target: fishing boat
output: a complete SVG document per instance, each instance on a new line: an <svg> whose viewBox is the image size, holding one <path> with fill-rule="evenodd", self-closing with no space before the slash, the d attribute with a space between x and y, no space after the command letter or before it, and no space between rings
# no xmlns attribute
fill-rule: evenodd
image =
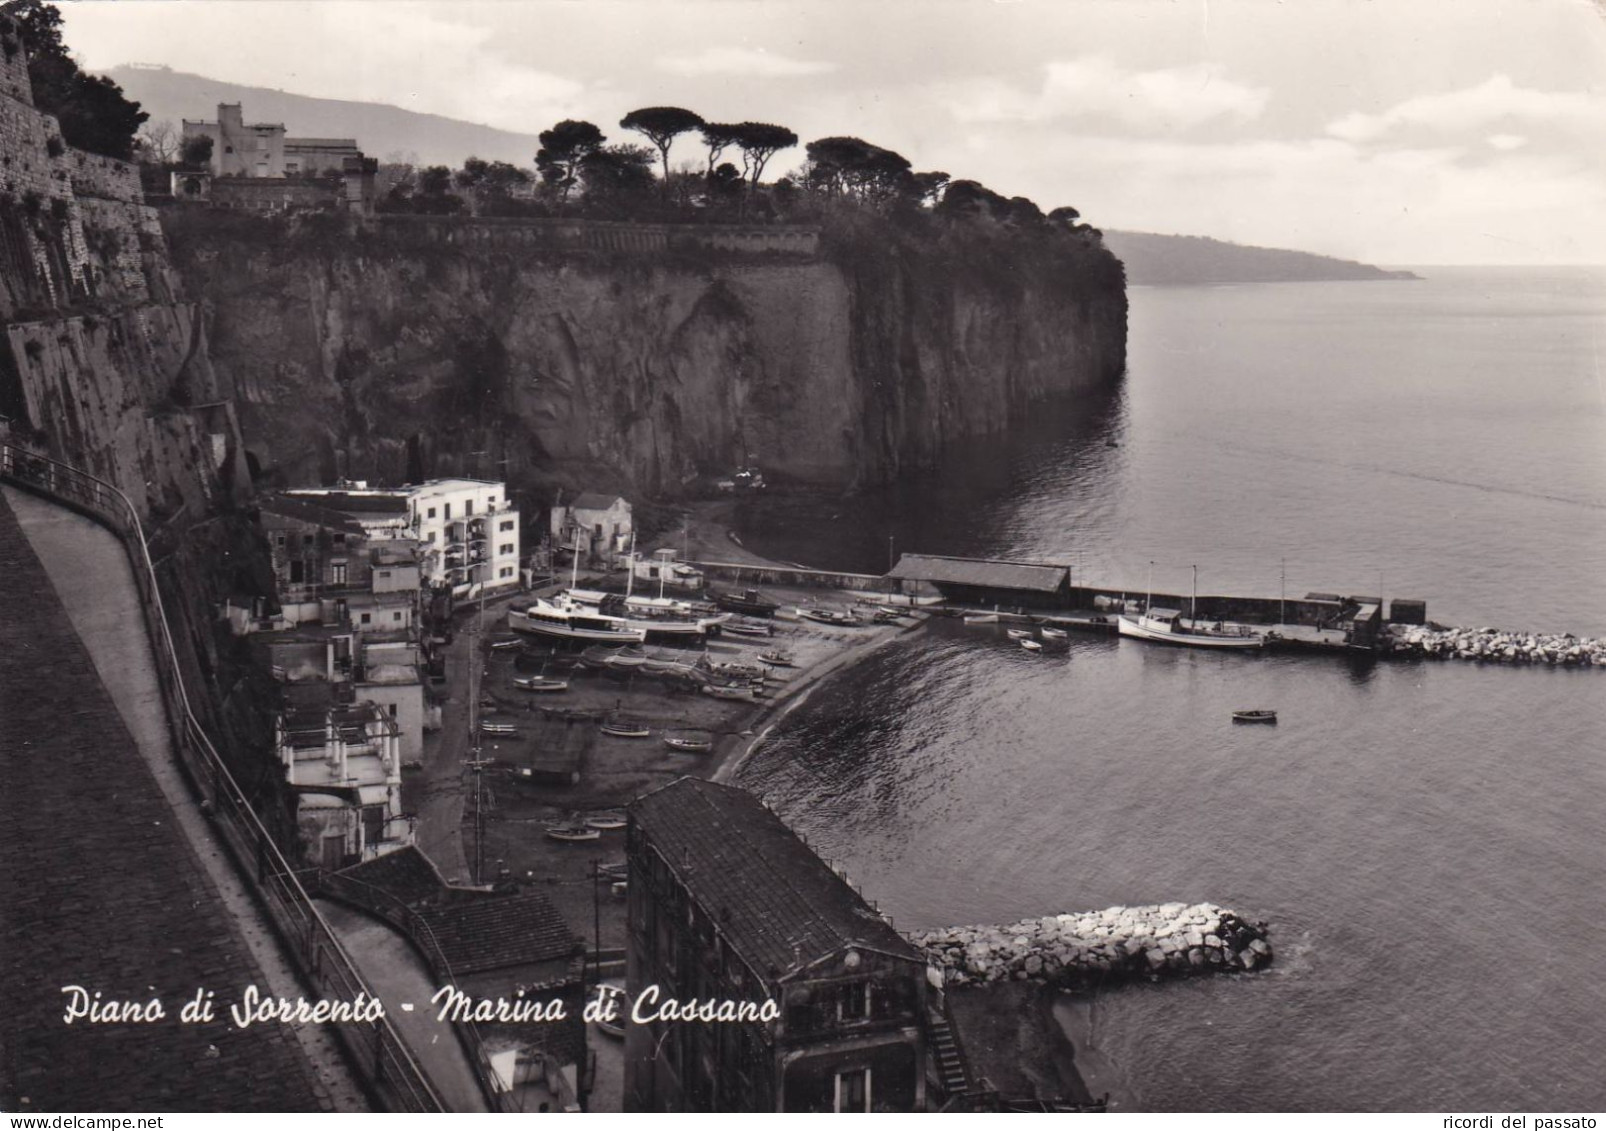
<svg viewBox="0 0 1606 1131"><path fill-rule="evenodd" d="M610 736L636 738L650 736L650 729L641 721L631 716L620 714L611 714L604 717L600 724L601 732Z"/></svg>
<svg viewBox="0 0 1606 1131"><path fill-rule="evenodd" d="M765 693L761 688L750 685L739 685L707 683L702 686L701 690L703 694L722 699L733 700L756 700L764 697Z"/></svg>
<svg viewBox="0 0 1606 1131"><path fill-rule="evenodd" d="M600 831L613 831L623 829L627 826L627 818L621 814L604 813L587 816L583 823L588 828Z"/></svg>
<svg viewBox="0 0 1606 1131"><path fill-rule="evenodd" d="M1263 709L1255 709L1253 710L1241 710L1232 712L1232 718L1234 722L1249 723L1277 723L1277 714L1275 710Z"/></svg>
<svg viewBox="0 0 1606 1131"><path fill-rule="evenodd" d="M819 608L804 608L799 610L801 617L820 623L848 627L859 627L865 623L856 613L850 610Z"/></svg>
<svg viewBox="0 0 1606 1131"><path fill-rule="evenodd" d="M514 687L521 690L537 693L557 693L567 691L570 685L568 681L538 677L514 678L513 683Z"/></svg>
<svg viewBox="0 0 1606 1131"><path fill-rule="evenodd" d="M1026 638L1020 640L1021 646L1027 651L1036 653L1043 651L1043 644L1033 639Z"/></svg>
<svg viewBox="0 0 1606 1131"><path fill-rule="evenodd" d="M762 680L769 674L763 665L724 661L707 661L702 666L705 670L726 679Z"/></svg>
<svg viewBox="0 0 1606 1131"><path fill-rule="evenodd" d="M644 638L665 639L686 639L706 636L711 630L725 623L733 614L723 613L701 616L686 602L671 598L657 598L614 594L595 590L569 589L562 596L579 606L594 610L599 614L618 618L631 628L642 632Z"/></svg>
<svg viewBox="0 0 1606 1131"><path fill-rule="evenodd" d="M731 612L752 616L766 617L773 616L779 608L778 603L765 597L756 589L748 588L739 593L724 591L711 591L710 596L718 607Z"/></svg>
<svg viewBox="0 0 1606 1131"><path fill-rule="evenodd" d="M966 614L963 619L965 624L970 625L996 624L999 620L999 614L995 611L991 613L978 613Z"/></svg>
<svg viewBox="0 0 1606 1131"><path fill-rule="evenodd" d="M1197 647L1244 650L1261 648L1264 642L1263 636L1243 626L1209 628L1197 620L1197 566L1194 567L1193 611L1184 626L1180 610L1152 608L1152 566L1151 562L1150 599L1145 602L1145 612L1138 616L1122 615L1117 620L1118 635L1168 644Z"/></svg>
<svg viewBox="0 0 1606 1131"><path fill-rule="evenodd" d="M1043 627L1039 630L1041 636L1045 642L1050 641L1064 641L1068 640L1068 633L1066 630L1049 627Z"/></svg>
<svg viewBox="0 0 1606 1131"><path fill-rule="evenodd" d="M1030 630L1014 628L1006 629L1006 634L1010 639L1019 641L1033 638Z"/></svg>
<svg viewBox="0 0 1606 1131"><path fill-rule="evenodd" d="M772 649L760 654L760 660L765 664L777 667L795 667L795 661L791 653L781 649Z"/></svg>
<svg viewBox="0 0 1606 1131"><path fill-rule="evenodd" d="M673 750L685 753L705 753L712 749L713 741L712 735L703 731L687 730L689 731L666 731L663 737L664 745Z"/></svg>
<svg viewBox="0 0 1606 1131"><path fill-rule="evenodd" d="M582 825L573 825L548 827L545 831L546 837L555 841L571 843L598 841L601 835L600 830Z"/></svg>
<svg viewBox="0 0 1606 1131"><path fill-rule="evenodd" d="M722 633L750 637L762 637L774 635L774 626L766 621L761 621L745 618L737 618L724 623L721 629Z"/></svg>

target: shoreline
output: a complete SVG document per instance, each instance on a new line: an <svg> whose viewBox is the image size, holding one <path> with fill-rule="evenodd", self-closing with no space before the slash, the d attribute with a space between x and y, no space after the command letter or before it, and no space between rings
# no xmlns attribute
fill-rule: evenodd
<svg viewBox="0 0 1606 1131"><path fill-rule="evenodd" d="M1097 997L1101 990L1083 994L1061 992L1051 1001L1044 1023L1057 1026L1060 1034L1071 1049L1074 1066L1089 1094L1096 1099L1102 1097L1107 1098L1107 1111L1121 1111L1124 1106L1120 1074L1115 1064L1098 1046L1095 1039L1095 1028L1097 1021Z"/></svg>

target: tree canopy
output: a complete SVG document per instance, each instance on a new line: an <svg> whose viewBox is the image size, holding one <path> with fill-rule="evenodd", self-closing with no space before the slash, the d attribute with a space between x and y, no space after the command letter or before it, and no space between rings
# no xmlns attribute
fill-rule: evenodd
<svg viewBox="0 0 1606 1131"><path fill-rule="evenodd" d="M38 0L8 0L0 6L0 15L12 17L29 52L29 74L36 108L57 118L67 145L124 160L133 159L135 137L149 116L110 79L84 73L69 54L61 36L62 15L54 5Z"/></svg>
<svg viewBox="0 0 1606 1131"><path fill-rule="evenodd" d="M703 118L692 111L677 107L650 107L632 111L620 121L621 128L642 134L658 149L661 157L664 183L669 181L669 152L675 138L705 125Z"/></svg>
<svg viewBox="0 0 1606 1131"><path fill-rule="evenodd" d="M581 163L587 155L601 148L606 138L597 126L587 121L567 119L538 135L542 146L534 160L544 183L560 192L560 198L565 200L578 178Z"/></svg>
<svg viewBox="0 0 1606 1131"><path fill-rule="evenodd" d="M798 143L798 136L791 130L782 126L766 123L744 122L735 126L732 140L741 150L750 185L756 187L761 179L764 168L771 157L780 150L794 146Z"/></svg>

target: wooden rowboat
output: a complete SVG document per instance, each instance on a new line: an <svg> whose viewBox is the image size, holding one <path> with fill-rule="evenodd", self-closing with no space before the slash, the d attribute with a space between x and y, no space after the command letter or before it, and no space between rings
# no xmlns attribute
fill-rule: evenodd
<svg viewBox="0 0 1606 1131"><path fill-rule="evenodd" d="M1277 717L1276 710L1260 709L1252 710L1232 711L1232 718L1235 723L1277 723Z"/></svg>

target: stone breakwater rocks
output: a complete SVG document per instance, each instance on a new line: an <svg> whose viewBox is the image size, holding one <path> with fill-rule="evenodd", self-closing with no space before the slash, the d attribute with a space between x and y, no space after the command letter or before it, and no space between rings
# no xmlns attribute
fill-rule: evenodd
<svg viewBox="0 0 1606 1131"><path fill-rule="evenodd" d="M955 985L1015 980L1034 980L1057 985L1073 985L1131 977L1151 977L1254 970L1273 960L1265 923L1251 924L1233 912L1210 904L1170 903L1156 906L1125 907L1028 919L1008 926L954 927L910 934L911 942L923 949L930 964L941 970L946 984Z"/></svg>
<svg viewBox="0 0 1606 1131"><path fill-rule="evenodd" d="M1572 636L1505 632L1490 628L1471 629L1430 627L1396 628L1383 638L1383 651L1395 654L1417 655L1433 658L1475 660L1508 663L1606 667L1606 641Z"/></svg>

